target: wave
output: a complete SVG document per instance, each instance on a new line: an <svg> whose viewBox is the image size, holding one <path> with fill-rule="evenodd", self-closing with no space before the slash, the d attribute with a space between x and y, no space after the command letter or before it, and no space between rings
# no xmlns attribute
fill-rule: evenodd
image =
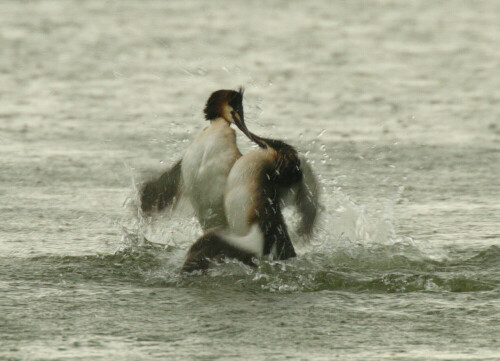
<svg viewBox="0 0 500 361"><path fill-rule="evenodd" d="M295 259L286 261L260 260L255 268L230 260L213 268L205 274L181 275L179 271L185 254L185 249L177 247L166 247L146 244L127 247L111 255L67 256L41 256L28 259L12 259L1 261L1 273L8 273L8 279L45 283L64 282L68 283L93 282L104 284L131 283L151 287L166 287L225 288L251 292L310 292L342 290L356 292L395 293L422 292L464 292L499 291L500 275L498 266L500 262L500 247L493 246L475 253L469 258L437 261L421 255L418 249L409 249L407 245L380 246L371 249L341 250L334 252L322 250L305 251Z"/></svg>

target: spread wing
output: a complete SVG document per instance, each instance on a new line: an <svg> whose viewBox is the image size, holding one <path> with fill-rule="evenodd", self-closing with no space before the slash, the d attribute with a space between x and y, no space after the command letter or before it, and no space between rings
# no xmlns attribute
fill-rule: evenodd
<svg viewBox="0 0 500 361"><path fill-rule="evenodd" d="M143 185L140 196L141 200L141 209L147 213L152 211L155 209L159 211L171 205L175 206L182 193L182 186L181 165L182 159L177 161L174 166L161 175L158 179L147 182Z"/></svg>
<svg viewBox="0 0 500 361"><path fill-rule="evenodd" d="M310 165L303 156L301 159L301 168L304 176L295 191L295 196L293 201L301 217L297 231L298 234L307 238L312 235L317 218L319 203L319 187L315 176Z"/></svg>

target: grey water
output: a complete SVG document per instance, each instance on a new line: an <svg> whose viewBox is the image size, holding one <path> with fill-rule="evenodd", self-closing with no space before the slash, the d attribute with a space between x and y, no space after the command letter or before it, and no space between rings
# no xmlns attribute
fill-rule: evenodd
<svg viewBox="0 0 500 361"><path fill-rule="evenodd" d="M9 360L461 360L500 360L500 30L498 1L321 1L300 2L87 0L70 2L53 0L27 1L3 0L0 13L0 360ZM182 276L178 273L187 249L202 232L188 207L144 219L138 211L137 191L142 181L159 174L178 159L187 145L204 126L202 104L213 90L246 86L245 109L248 127L258 134L285 139L309 158L321 184L321 213L316 234L309 243L293 236L299 257L285 262L261 260L255 269L230 261L211 270L207 275ZM253 146L238 133L238 144L245 153ZM296 215L287 209L286 217L293 231Z"/></svg>

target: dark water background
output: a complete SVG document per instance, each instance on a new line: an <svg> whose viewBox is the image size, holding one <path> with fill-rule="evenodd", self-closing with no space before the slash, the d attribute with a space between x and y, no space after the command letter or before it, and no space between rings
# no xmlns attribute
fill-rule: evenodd
<svg viewBox="0 0 500 361"><path fill-rule="evenodd" d="M500 360L500 24L500 3L493 1L390 1L308 2L86 1L5 1L0 4L0 360L143 360L158 359L375 360ZM249 127L259 134L284 138L309 157L322 185L322 212L317 233L310 245L298 243L299 258L285 262L262 262L255 270L230 261L205 276L183 277L178 274L186 250L201 232L189 211L143 220L137 213L135 184L172 164L203 125L201 109L207 96L214 89L246 85L245 104ZM239 137L242 150L250 150L250 144ZM295 215L286 213L292 225ZM142 242L143 235L155 243Z"/></svg>

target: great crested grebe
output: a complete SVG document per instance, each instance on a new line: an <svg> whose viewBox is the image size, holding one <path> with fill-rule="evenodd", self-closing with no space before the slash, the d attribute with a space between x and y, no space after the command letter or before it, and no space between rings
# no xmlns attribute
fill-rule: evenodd
<svg viewBox="0 0 500 361"><path fill-rule="evenodd" d="M230 127L232 123L238 124L244 121L243 100L243 91L240 87L239 91L229 90L219 90L212 93L209 98L204 109L205 119L210 121L210 125L204 129L188 147L182 159L176 162L174 166L157 179L146 183L141 190L141 209L147 213L155 209L160 210L170 205L174 206L184 192L190 201L201 226L205 230L216 228L223 228L227 226L227 221L224 210L224 191L228 175L235 162L241 157L241 153L237 147L235 130Z"/></svg>
<svg viewBox="0 0 500 361"><path fill-rule="evenodd" d="M277 259L284 260L296 256L281 210L283 199L288 192L295 190L295 203L303 214L300 227L305 234L311 232L316 217L317 199L317 187L309 167L307 165L308 181L313 183L313 190L305 183L300 159L295 149L283 141L258 137L247 129L243 121L235 123L247 137L259 145L260 149L249 152L238 159L231 170L227 180L224 202L229 228L226 232L216 231L209 232L196 241L189 250L181 272L189 272L208 269L211 261L219 261L225 258L234 258L246 264L254 265L252 258L270 255Z"/></svg>

